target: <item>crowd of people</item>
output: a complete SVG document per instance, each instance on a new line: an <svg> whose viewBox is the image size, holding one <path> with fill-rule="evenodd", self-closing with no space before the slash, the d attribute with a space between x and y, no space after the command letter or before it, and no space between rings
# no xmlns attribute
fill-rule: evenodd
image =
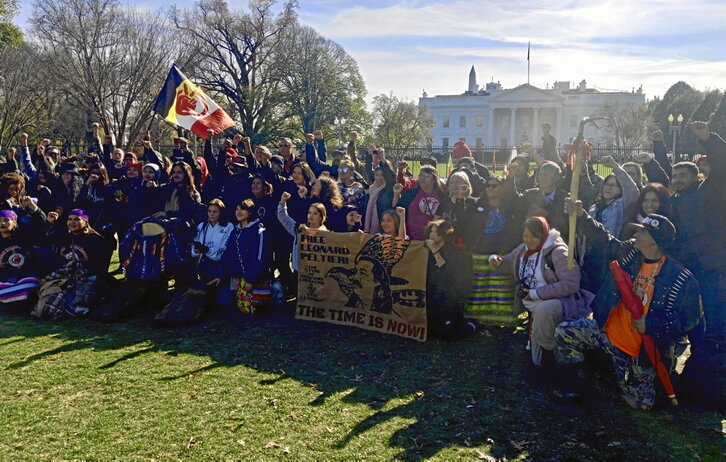
<svg viewBox="0 0 726 462"><path fill-rule="evenodd" d="M0 299L3 307L47 319L85 316L113 322L159 302L158 325L178 325L197 321L212 306L228 306L249 314L269 303L294 299L297 292L297 235L306 228L345 233L362 232L424 242L430 251L426 288L429 334L454 341L477 331L480 322L509 322L522 312L529 314L530 379L547 387L562 399L578 399L583 391L581 365L585 349L600 349L610 356L626 403L642 410L654 406L657 384L655 369L641 347L645 336L654 339L666 368L675 375L678 358L690 355L680 385L693 396L707 393L711 401L723 400L726 282L726 248L721 240L726 222L726 143L702 121L690 124L704 151L697 162L670 163L661 132L654 133L652 153L642 153L620 166L611 156L601 160L613 173L602 179L588 161L581 176L578 202L568 199L572 169L558 157L533 151L511 158L504 177L477 162L464 142L455 143L449 176L439 176L435 157L423 157L417 177L411 176L406 161L390 162L383 148L357 146L357 134L351 134L347 148L328 153L322 132L314 131L298 146L289 138L280 139L274 152L239 134L228 140L209 133L200 157L190 150L188 139L175 138L172 152L158 153L148 134L127 153L92 125L93 140L85 156L65 158L48 138L31 147L26 133L0 164L3 199L0 214ZM628 275L646 314L638 318L630 312L608 266L615 260ZM576 248L568 248L570 214L577 217ZM117 247L121 266L109 273L110 260ZM172 299L163 298L173 278ZM576 264L567 265L571 253Z"/></svg>

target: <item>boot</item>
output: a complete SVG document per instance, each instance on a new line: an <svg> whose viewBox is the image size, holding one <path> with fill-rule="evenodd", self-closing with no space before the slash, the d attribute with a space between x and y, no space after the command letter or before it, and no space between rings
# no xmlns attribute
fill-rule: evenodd
<svg viewBox="0 0 726 462"><path fill-rule="evenodd" d="M558 400L566 402L581 402L582 398L583 384L580 374L580 368L579 364L568 364L566 365L556 365L554 371L553 390L552 395Z"/></svg>

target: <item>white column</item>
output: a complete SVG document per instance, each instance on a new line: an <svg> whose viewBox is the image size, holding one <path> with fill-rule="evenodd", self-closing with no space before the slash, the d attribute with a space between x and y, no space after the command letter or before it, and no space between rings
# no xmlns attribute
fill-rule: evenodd
<svg viewBox="0 0 726 462"><path fill-rule="evenodd" d="M539 108L534 107L533 110L533 122L532 135L531 133L532 140L531 142L532 146L536 146L540 144L538 136L539 126L539 118L538 116L539 112Z"/></svg>
<svg viewBox="0 0 726 462"><path fill-rule="evenodd" d="M515 125L516 121L516 110L517 109L514 108L510 109L510 130L509 141L508 145L511 146L517 146L516 135Z"/></svg>
<svg viewBox="0 0 726 462"><path fill-rule="evenodd" d="M496 144L494 140L494 115L495 111L494 108L490 108L488 112L487 121L487 137L484 144L487 146L495 146Z"/></svg>
<svg viewBox="0 0 726 462"><path fill-rule="evenodd" d="M563 108L555 108L556 118L556 127L553 131L553 135L556 137L558 144L568 142L563 137L564 130L562 116L563 118Z"/></svg>

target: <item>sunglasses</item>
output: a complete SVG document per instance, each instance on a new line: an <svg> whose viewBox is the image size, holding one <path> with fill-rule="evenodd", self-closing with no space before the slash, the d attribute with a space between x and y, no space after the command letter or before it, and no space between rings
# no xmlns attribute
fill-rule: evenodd
<svg viewBox="0 0 726 462"><path fill-rule="evenodd" d="M349 171L349 168L347 167L341 167L343 168L339 168L339 171L343 173L345 173Z"/></svg>
<svg viewBox="0 0 726 462"><path fill-rule="evenodd" d="M291 147L291 145L287 144L280 144L279 147Z"/></svg>
<svg viewBox="0 0 726 462"><path fill-rule="evenodd" d="M485 187L488 189L494 189L499 187L502 185L499 183L487 183Z"/></svg>

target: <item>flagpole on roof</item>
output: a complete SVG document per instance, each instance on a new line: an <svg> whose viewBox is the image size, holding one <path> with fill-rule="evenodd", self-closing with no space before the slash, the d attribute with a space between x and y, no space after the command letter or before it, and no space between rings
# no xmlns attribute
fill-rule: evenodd
<svg viewBox="0 0 726 462"><path fill-rule="evenodd" d="M528 74L527 83L529 86L530 80L530 42L528 42L527 62L528 68Z"/></svg>

